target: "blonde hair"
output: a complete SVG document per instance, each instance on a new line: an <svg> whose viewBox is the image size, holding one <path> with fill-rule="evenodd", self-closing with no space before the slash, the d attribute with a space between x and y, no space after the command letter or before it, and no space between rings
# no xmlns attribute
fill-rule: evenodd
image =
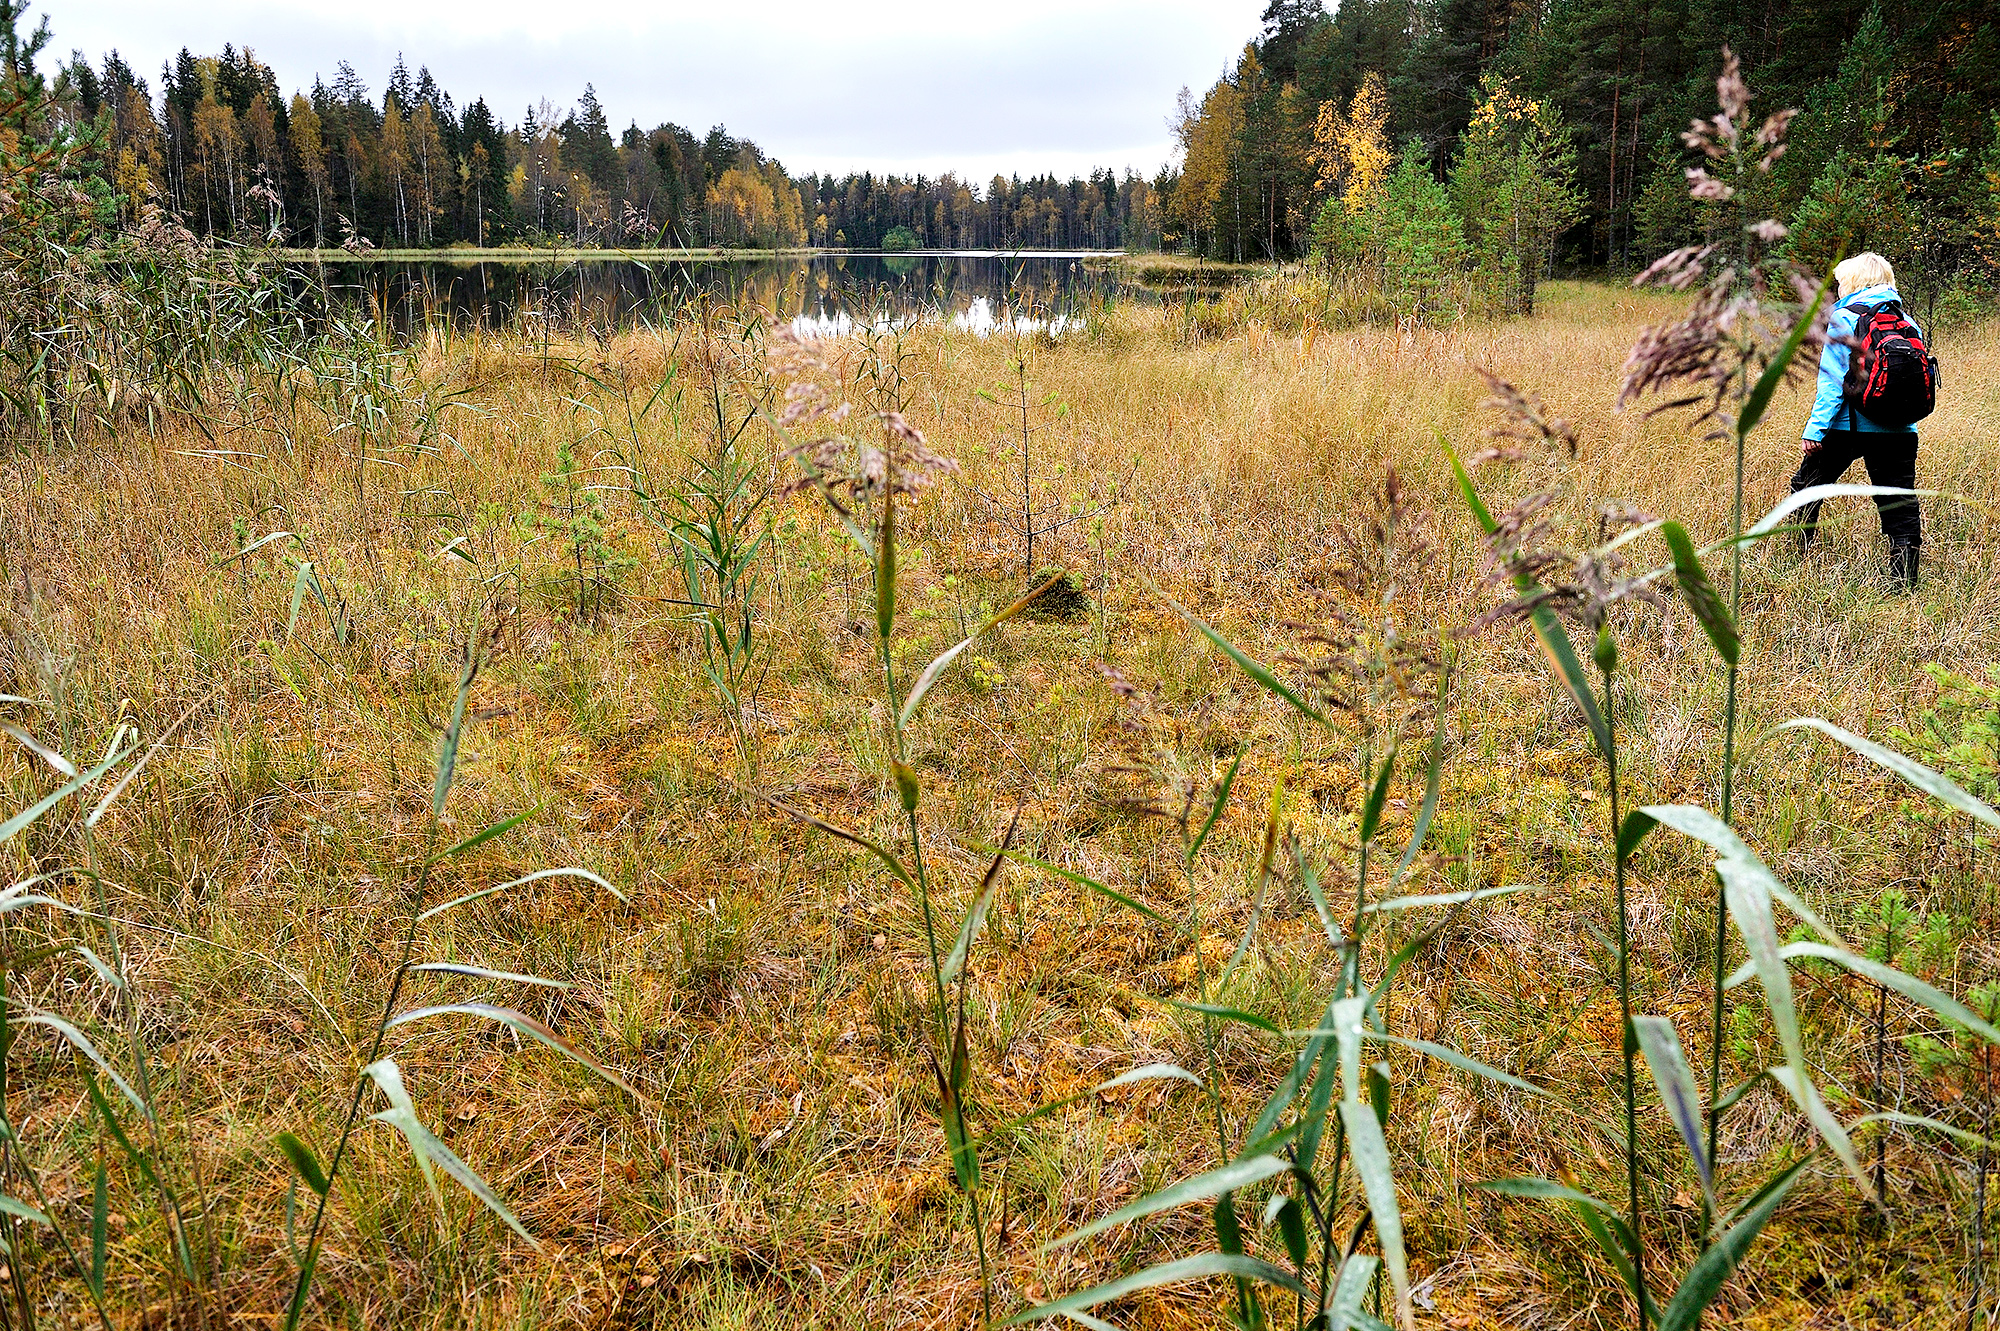
<svg viewBox="0 0 2000 1331"><path fill-rule="evenodd" d="M1834 272L1839 297L1843 298L1857 291L1873 286L1895 284L1894 272L1888 260L1876 252L1865 252L1849 258L1837 265Z"/></svg>

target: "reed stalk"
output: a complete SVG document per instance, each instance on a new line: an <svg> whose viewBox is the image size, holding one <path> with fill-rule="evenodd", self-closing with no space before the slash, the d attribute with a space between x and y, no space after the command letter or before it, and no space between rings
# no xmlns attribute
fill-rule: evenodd
<svg viewBox="0 0 2000 1331"><path fill-rule="evenodd" d="M1628 1218L1637 1328L1646 1331L1650 1304L1646 1290L1644 1233L1639 1191L1638 1137L1636 1119L1636 1064L1638 1051L1633 1018L1626 855L1618 848L1623 825L1613 680L1617 665L1617 650L1608 625L1599 628L1594 654L1602 685L1602 712L1607 740L1603 754L1608 792L1610 842L1613 848L1623 1075Z"/></svg>

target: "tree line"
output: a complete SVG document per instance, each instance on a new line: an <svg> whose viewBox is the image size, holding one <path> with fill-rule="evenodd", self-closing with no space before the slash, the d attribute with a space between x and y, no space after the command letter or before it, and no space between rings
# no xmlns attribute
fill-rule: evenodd
<svg viewBox="0 0 2000 1331"><path fill-rule="evenodd" d="M1319 0L1270 0L1258 35L1204 95L1184 89L1174 122L1182 151L1178 168L1163 181L1165 242L1233 261L1368 250L1378 262L1403 236L1429 210L1438 217L1426 243L1447 264L1463 250L1510 249L1493 260L1513 288L1531 291L1534 270L1555 261L1596 269L1625 269L1707 234L1714 210L1688 194L1683 130L1713 106L1723 47L1733 50L1760 96L1755 116L1797 107L1788 148L1760 185L1768 215L1793 218L1792 250L1815 264L1863 248L1877 248L1945 285L1988 280L2000 255L2000 12L1987 0L1614 0L1342 0L1331 15ZM1380 215L1381 191L1395 193L1393 216ZM1525 253L1512 239L1525 213Z"/></svg>
<svg viewBox="0 0 2000 1331"><path fill-rule="evenodd" d="M96 64L76 52L46 82L49 128L81 141L76 170L95 184L110 220L130 223L148 204L168 208L198 234L216 240L394 248L498 245L971 248L1146 248L1158 245L1162 213L1157 180L1100 169L1081 179L994 177L983 186L951 175L790 174L754 143L717 126L702 135L672 123L615 132L593 85L569 108L542 101L509 124L482 97L461 104L422 66L413 74L400 57L379 97L346 61L307 90L284 96L276 76L249 48L230 45L213 57L182 51L158 73L157 89L114 50Z"/></svg>

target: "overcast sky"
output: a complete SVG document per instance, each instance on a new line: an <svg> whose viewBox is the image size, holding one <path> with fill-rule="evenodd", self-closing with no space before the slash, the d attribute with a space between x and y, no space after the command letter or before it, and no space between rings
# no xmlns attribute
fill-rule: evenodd
<svg viewBox="0 0 2000 1331"><path fill-rule="evenodd" d="M1167 122L1180 86L1205 90L1255 33L1265 0L863 0L862 4L772 0L559 0L290 0L40 0L53 28L52 55L83 50L95 65L114 46L158 93L160 66L185 45L197 54L218 53L225 42L250 46L290 95L349 60L378 98L399 51L413 71L425 64L461 105L480 95L511 124L541 97L567 107L593 82L615 129L674 120L700 133L719 122L781 159L790 171L957 171L977 182L999 173L1077 173L1096 165L1154 171L1171 153Z"/></svg>

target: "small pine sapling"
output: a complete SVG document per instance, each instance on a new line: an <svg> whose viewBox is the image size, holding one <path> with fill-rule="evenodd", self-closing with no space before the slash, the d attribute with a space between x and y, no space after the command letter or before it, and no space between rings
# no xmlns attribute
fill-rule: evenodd
<svg viewBox="0 0 2000 1331"><path fill-rule="evenodd" d="M546 584L559 606L572 610L576 624L595 624L616 599L619 582L638 562L612 543L597 487L587 482L587 470L578 467L574 446L567 439L558 445L554 468L540 477L546 496L539 507L530 514L530 523L541 532L534 540L552 539L558 545L557 568Z"/></svg>

